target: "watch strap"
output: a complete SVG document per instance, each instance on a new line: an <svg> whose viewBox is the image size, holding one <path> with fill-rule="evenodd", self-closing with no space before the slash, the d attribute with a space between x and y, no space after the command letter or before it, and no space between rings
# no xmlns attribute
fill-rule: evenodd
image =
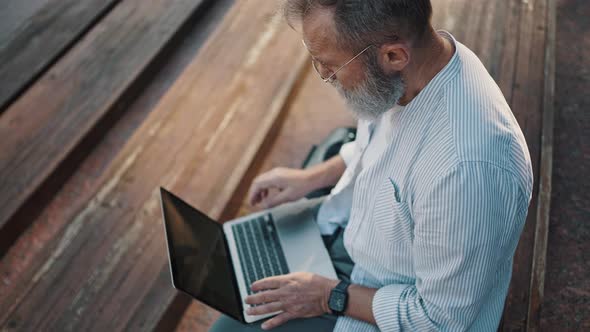
<svg viewBox="0 0 590 332"><path fill-rule="evenodd" d="M346 293L347 291L347 289L350 285L350 283L344 280L341 280L338 284L334 289L340 292Z"/></svg>
<svg viewBox="0 0 590 332"><path fill-rule="evenodd" d="M338 283L336 287L333 288L331 292L330 298L331 300L333 295L334 297L334 293L338 293L345 297L344 300L344 306L342 310L335 308L332 307L329 300L329 306L332 311L332 313L338 316L339 316L343 315L345 310L348 303L348 294L347 290L350 285L350 283L346 281L343 280Z"/></svg>

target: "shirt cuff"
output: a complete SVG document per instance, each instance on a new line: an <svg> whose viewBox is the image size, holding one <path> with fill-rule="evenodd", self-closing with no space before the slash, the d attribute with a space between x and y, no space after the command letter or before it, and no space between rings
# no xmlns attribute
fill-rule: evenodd
<svg viewBox="0 0 590 332"><path fill-rule="evenodd" d="M404 292L411 286L404 284L391 284L393 285L388 285L381 288L375 293L372 303L372 309L377 325L381 331L401 331L399 311L399 304Z"/></svg>
<svg viewBox="0 0 590 332"><path fill-rule="evenodd" d="M347 166L349 165L354 155L356 147L356 141L352 141L342 145L339 151L340 156L342 157L344 161Z"/></svg>

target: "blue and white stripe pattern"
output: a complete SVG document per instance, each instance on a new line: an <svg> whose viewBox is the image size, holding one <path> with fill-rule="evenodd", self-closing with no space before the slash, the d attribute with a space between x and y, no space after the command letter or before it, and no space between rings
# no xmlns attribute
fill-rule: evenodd
<svg viewBox="0 0 590 332"><path fill-rule="evenodd" d="M356 265L352 275L352 282L378 289L372 304L378 327L347 317L339 318L334 331L465 331L493 331L497 329L511 277L513 257L525 220L531 196L533 181L530 158L524 137L502 93L476 55L446 32L440 33L454 43L456 51L450 62L404 109L387 117L391 135L381 154L369 166L358 169L359 161L370 139L356 142L351 155L345 157L348 167L342 182L350 182L353 187L348 223L344 235L345 246ZM359 137L370 137L369 126L360 122ZM338 191L344 192L347 186L341 184Z"/></svg>

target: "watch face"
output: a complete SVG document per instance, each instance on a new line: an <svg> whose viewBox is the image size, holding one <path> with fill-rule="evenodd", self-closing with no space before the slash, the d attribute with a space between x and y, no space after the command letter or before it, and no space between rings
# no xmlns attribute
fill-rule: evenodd
<svg viewBox="0 0 590 332"><path fill-rule="evenodd" d="M328 303L331 310L335 311L340 312L344 311L345 307L346 299L346 294L339 292L332 292Z"/></svg>

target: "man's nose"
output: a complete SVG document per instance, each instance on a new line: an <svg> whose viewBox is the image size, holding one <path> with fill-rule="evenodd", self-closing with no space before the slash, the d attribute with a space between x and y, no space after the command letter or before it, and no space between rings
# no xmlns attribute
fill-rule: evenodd
<svg viewBox="0 0 590 332"><path fill-rule="evenodd" d="M333 71L319 63L317 63L317 68L322 78L326 79L332 75L333 73Z"/></svg>

